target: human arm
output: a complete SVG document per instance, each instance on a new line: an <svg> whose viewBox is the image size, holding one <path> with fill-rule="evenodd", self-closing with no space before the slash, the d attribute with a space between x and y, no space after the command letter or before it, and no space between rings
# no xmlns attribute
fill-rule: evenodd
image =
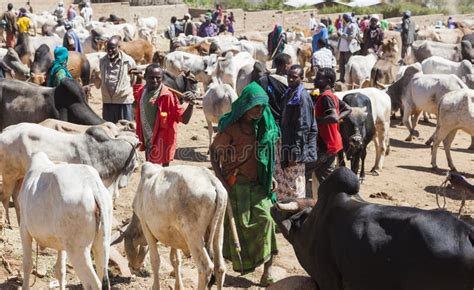
<svg viewBox="0 0 474 290"><path fill-rule="evenodd" d="M188 124L191 118L193 111L193 103L188 103L188 105L186 109L183 114L182 119L182 123L184 124Z"/></svg>
<svg viewBox="0 0 474 290"><path fill-rule="evenodd" d="M339 103L339 121L345 118L352 112L352 108L346 103L344 101L340 100Z"/></svg>
<svg viewBox="0 0 474 290"><path fill-rule="evenodd" d="M222 154L221 150L224 150L225 145L226 142L228 147L231 139L230 136L224 133L218 133L210 147L209 146L210 161L216 176L222 183L228 192L230 192L230 187L223 173L221 166L221 162L220 162Z"/></svg>
<svg viewBox="0 0 474 290"><path fill-rule="evenodd" d="M335 123L339 122L340 119L344 118L349 114L351 113L352 109L344 102L340 100L339 103L339 112L340 110L339 116L337 113L335 104L329 96L323 96L324 99L320 102L323 107L324 115L316 118L317 122L322 123Z"/></svg>

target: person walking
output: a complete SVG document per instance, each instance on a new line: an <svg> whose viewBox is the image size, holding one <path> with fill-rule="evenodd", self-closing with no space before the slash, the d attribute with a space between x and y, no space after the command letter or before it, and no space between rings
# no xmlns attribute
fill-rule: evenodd
<svg viewBox="0 0 474 290"><path fill-rule="evenodd" d="M14 4L10 3L7 6L7 11L3 13L0 19L5 22L6 42L6 47L9 48L14 48L16 44L16 34L18 31L18 26L16 20L16 15L14 11L13 10L13 5Z"/></svg>
<svg viewBox="0 0 474 290"><path fill-rule="evenodd" d="M69 21L64 24L66 31L66 32L63 38L63 46L67 48L70 51L75 51L81 53L82 53L82 46L79 37L72 27L71 23Z"/></svg>
<svg viewBox="0 0 474 290"><path fill-rule="evenodd" d="M345 65L349 60L352 54L360 50L360 45L357 38L359 32L358 25L353 21L352 17L349 13L345 13L342 18L343 20L344 26L340 29L338 33L340 37L339 41L338 46L340 52L339 63L340 81L344 83L345 81Z"/></svg>
<svg viewBox="0 0 474 290"><path fill-rule="evenodd" d="M211 17L210 17L206 15L205 18L205 22L201 24L200 28L199 29L198 36L203 37L213 37L218 35L219 29L217 25L215 23L211 22Z"/></svg>
<svg viewBox="0 0 474 290"><path fill-rule="evenodd" d="M133 91L130 80L129 71L136 66L135 62L130 56L119 50L118 45L120 40L120 36L112 36L108 41L106 45L106 50L107 54L100 59L100 68L102 84L101 85L101 89L103 105L103 116L104 120L116 123L120 120L124 119L129 121L133 120L132 110L133 96Z"/></svg>
<svg viewBox="0 0 474 290"><path fill-rule="evenodd" d="M170 42L170 52L174 51L174 39L178 36L176 24L177 20L178 19L174 16L172 16L170 20L170 25L169 25L165 35L169 40Z"/></svg>
<svg viewBox="0 0 474 290"><path fill-rule="evenodd" d="M178 127L178 123L188 124L193 112L193 104L189 103L185 111L182 107L176 95L167 86L162 83L163 79L163 69L157 64L151 64L145 68L145 76L146 84L142 93L136 100L136 115L135 119L137 124L136 131L141 144L140 150L145 151L146 160L150 162L167 166L174 159L176 148ZM191 98L186 99L191 101Z"/></svg>
<svg viewBox="0 0 474 290"><path fill-rule="evenodd" d="M20 8L19 10L18 21L17 19L18 31L20 33L29 33L31 28L32 28L32 21L27 15L27 10L24 8Z"/></svg>
<svg viewBox="0 0 474 290"><path fill-rule="evenodd" d="M86 2L84 6L80 11L80 13L84 19L84 22L86 27L90 24L92 20L93 12L90 2Z"/></svg>
<svg viewBox="0 0 474 290"><path fill-rule="evenodd" d="M195 24L193 23L191 15L188 13L186 13L183 18L183 32L185 35L186 36L191 35L195 35L197 34L197 30Z"/></svg>
<svg viewBox="0 0 474 290"><path fill-rule="evenodd" d="M276 184L273 179L273 173L275 161L275 144L279 135L279 129L273 118L268 103L268 97L262 87L254 81L244 88L238 99L232 103L232 110L220 118L218 126L218 133L210 147L211 163L216 175L228 191L228 199L234 215L238 235L242 249L241 253L242 265L240 263L232 239L231 231L227 217L224 224L224 236L223 257L231 260L234 271L240 271L241 265L245 273L253 272L259 265L264 264L264 270L260 282L262 286L267 286L274 282L273 271L273 257L277 252L275 225L270 213L272 202L276 200L273 192Z"/></svg>
<svg viewBox="0 0 474 290"><path fill-rule="evenodd" d="M303 80L304 69L300 65L296 64L291 66L287 73L288 87L287 91L283 95L281 111L281 116L279 124L281 132L281 158L280 163L282 170L281 175L275 176L278 186L278 201L289 197L305 198L305 164L317 161L317 127L313 112L313 102L310 95L304 87Z"/></svg>
<svg viewBox="0 0 474 290"><path fill-rule="evenodd" d="M317 74L314 81L314 86L320 93L315 95L314 110L318 129L317 146L318 153L317 162L306 163L307 195L310 198L310 189L313 182L312 177L315 176L320 184L334 170L336 157L339 151L343 149L342 138L339 131L339 121L347 116L351 113L352 109L333 93L336 76L334 69L325 67L318 70Z"/></svg>
<svg viewBox="0 0 474 290"><path fill-rule="evenodd" d="M63 78L72 78L72 76L67 68L68 56L69 55L68 50L64 47L60 46L54 49L54 60L49 70L49 75L47 85L49 87L57 87Z"/></svg>
<svg viewBox="0 0 474 290"><path fill-rule="evenodd" d="M402 29L401 33L402 45L401 58L404 59L410 52L412 43L415 41L415 30L416 26L414 21L411 18L411 12L406 10L403 14L402 23Z"/></svg>
<svg viewBox="0 0 474 290"><path fill-rule="evenodd" d="M65 9L64 7L64 3L62 2L63 1L59 2L57 7L55 9L52 14L57 17L57 26L59 26L63 25Z"/></svg>
<svg viewBox="0 0 474 290"><path fill-rule="evenodd" d="M317 26L316 30L315 28L315 33L312 38L312 51L313 53L317 51L319 49L317 45L317 44L320 38L321 39L327 44L328 38L329 37L328 30L325 25L326 24L320 23Z"/></svg>
<svg viewBox="0 0 474 290"><path fill-rule="evenodd" d="M378 23L379 20L377 15L372 15L370 21L369 27L365 30L363 40L363 47L362 51L363 55L367 55L369 50L370 48L373 52L377 52L379 48L383 44L384 34Z"/></svg>
<svg viewBox="0 0 474 290"><path fill-rule="evenodd" d="M316 30L318 24L316 18L314 17L314 13L310 13L310 15L308 27L310 31L314 32L314 30Z"/></svg>

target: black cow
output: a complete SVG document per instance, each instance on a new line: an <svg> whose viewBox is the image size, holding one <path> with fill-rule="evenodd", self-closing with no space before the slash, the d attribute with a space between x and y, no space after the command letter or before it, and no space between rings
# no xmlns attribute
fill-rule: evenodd
<svg viewBox="0 0 474 290"><path fill-rule="evenodd" d="M465 59L469 60L474 63L474 48L473 50L474 44L474 33L470 33L472 34L465 35L462 39L461 46L461 51L463 59Z"/></svg>
<svg viewBox="0 0 474 290"><path fill-rule="evenodd" d="M49 118L57 119L83 125L97 125L105 122L89 106L85 101L84 91L76 80L69 78L64 78L56 88L47 88L31 83L14 80L0 80L0 130L8 126L24 122L38 123Z"/></svg>
<svg viewBox="0 0 474 290"><path fill-rule="evenodd" d="M52 54L48 45L42 43L35 52L34 56L34 60L31 66L31 82L42 85L46 85L46 75L53 61Z"/></svg>
<svg viewBox="0 0 474 290"><path fill-rule="evenodd" d="M375 138L375 129L374 120L370 98L360 93L352 93L344 96L343 101L353 108L352 113L342 121L340 128L340 132L342 137L344 152L348 160L351 160L351 169L356 174L358 173L360 160L361 162L361 168L360 177L361 183L365 178L365 160L367 153L367 145ZM341 165L345 166L344 160L342 160Z"/></svg>
<svg viewBox="0 0 474 290"><path fill-rule="evenodd" d="M316 282L320 290L358 289L369 290L391 289L444 290L472 290L474 286L474 227L456 218L448 212L441 210L424 210L408 207L387 206L365 202L358 196L359 184L357 176L347 168L339 167L320 185L317 203L312 209L308 207L301 211L302 206L294 202L275 205L271 210L272 215L282 233L292 245L300 264ZM293 208L298 213L284 211Z"/></svg>

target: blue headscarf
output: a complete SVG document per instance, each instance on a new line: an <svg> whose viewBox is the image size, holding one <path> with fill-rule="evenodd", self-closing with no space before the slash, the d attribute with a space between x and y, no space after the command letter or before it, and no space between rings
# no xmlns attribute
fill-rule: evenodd
<svg viewBox="0 0 474 290"><path fill-rule="evenodd" d="M56 73L60 70L64 70L66 77L72 78L72 76L68 70L67 68L68 54L68 50L64 47L60 46L55 48L54 53L55 59L52 64L50 71L48 82L48 87L54 87L55 81L55 77Z"/></svg>

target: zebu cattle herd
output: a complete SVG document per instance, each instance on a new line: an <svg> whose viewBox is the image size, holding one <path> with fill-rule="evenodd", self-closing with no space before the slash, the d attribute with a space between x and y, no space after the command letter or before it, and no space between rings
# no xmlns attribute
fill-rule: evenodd
<svg viewBox="0 0 474 290"><path fill-rule="evenodd" d="M231 109L231 105L245 86L268 72L269 60L265 33L254 32L242 33L243 40L227 34L209 38L179 35L174 41L176 51L166 54L155 49L159 38L156 18L137 19L136 24L126 23L93 22L86 28L80 19L73 24L83 44L85 54L71 53L68 67L75 80L64 79L57 88L44 88L54 46L62 44L63 30L47 13L32 16L36 28L47 32L48 36L21 35L15 48L0 49L0 57L16 72L0 83L0 172L4 184L0 196L3 205L2 226L11 224L9 212L10 198L14 201L23 246L23 288L28 289L32 263L32 242L59 251L54 273L62 290L66 285L66 258L67 256L85 289L109 288L108 260L112 258L112 230L114 201L139 165L136 150L138 143L133 122L107 123L94 112L87 102L87 85L101 86L99 60L103 55L104 41L114 34L122 37L120 48L139 64L160 63L166 70L165 83L179 91L199 92L198 83L204 87L202 104L211 143L213 134L212 124ZM407 207L386 207L365 202L359 196L359 187L365 176L365 159L369 142L374 141L375 163L371 171L381 171L389 151L390 119L399 109L409 133L407 143L419 134L416 128L421 112L437 116L437 126L427 143L432 143L431 164L436 169L436 152L442 141L450 169L456 171L449 149L459 129L474 137L474 36L469 26L461 25L452 38L448 31L427 29L420 34L403 66L398 64L400 43L395 31L387 34L380 54L370 53L366 56L352 56L346 67L346 80L352 89L340 91L335 94L354 108L352 114L341 123L345 155L351 160L351 171L344 168L338 169L319 188L317 202L310 200L284 201L273 206L272 215L284 236L293 246L298 260L320 289L474 289L474 227L445 212L429 211ZM141 177L130 212L131 222L118 240L123 239L130 268L136 271L141 268L149 250L153 274L153 289L159 289L159 256L156 243L160 242L172 248L171 258L176 280L175 289L183 289L180 251L194 259L199 273L198 289L205 289L213 276L219 290L223 287L226 269L222 254L223 226L228 194L218 179L208 169L192 166L173 166L165 168L147 162L141 166ZM311 39L300 32L288 31L285 51L294 62L308 68ZM465 179L452 177L452 185L474 195L474 186Z"/></svg>

